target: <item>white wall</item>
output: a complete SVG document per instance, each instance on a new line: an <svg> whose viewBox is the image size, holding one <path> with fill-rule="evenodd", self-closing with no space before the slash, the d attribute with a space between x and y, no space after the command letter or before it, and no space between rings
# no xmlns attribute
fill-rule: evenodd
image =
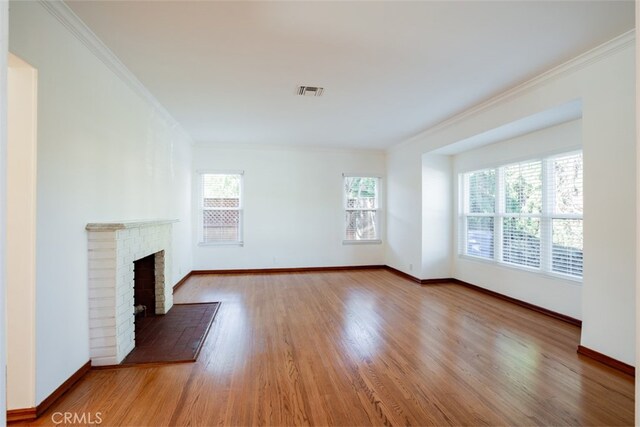
<svg viewBox="0 0 640 427"><path fill-rule="evenodd" d="M7 332L7 409L31 408L35 406L35 290L36 280L35 273L36 237L35 233L36 219L36 139L37 117L37 71L16 57L10 54L8 77L8 124L7 165L7 216L6 267L7 321L10 326Z"/></svg>
<svg viewBox="0 0 640 427"><path fill-rule="evenodd" d="M10 21L10 50L38 69L38 130L36 284L36 404L38 404L79 368L89 360L88 331L87 240L86 223L159 218L175 218L181 221L175 225L173 282L190 269L191 239L191 217L187 214L191 189L190 141L167 122L160 113L119 78L40 3L11 2Z"/></svg>
<svg viewBox="0 0 640 427"><path fill-rule="evenodd" d="M385 175L385 156L383 152L251 147L245 148L227 148L197 144L194 149L193 171L244 171L244 246L202 246L198 244L198 204L199 197L198 178L194 178L194 270L216 269L277 268L384 264L384 244L343 245L343 172ZM381 207L384 207L385 181L383 177Z"/></svg>
<svg viewBox="0 0 640 427"><path fill-rule="evenodd" d="M402 219L392 221L390 211L388 263L397 265L421 258L421 246L413 236L421 235L422 220L419 209L408 209L421 203L420 163L415 160L420 155L580 98L583 106L582 130L585 176L585 234L584 239L585 261L582 313L583 324L581 341L583 345L629 364L635 364L635 306L635 187L635 54L634 39L627 35L535 80L487 102L421 134L389 150L387 175L389 183L399 191L389 194L389 208L402 213ZM611 213L611 206L615 207L615 217Z"/></svg>
<svg viewBox="0 0 640 427"><path fill-rule="evenodd" d="M631 47L589 67L590 75L584 76L581 82L589 91L585 93L583 113L584 175L584 268L582 345L629 364L635 365L635 304L635 264L636 256L635 237L636 233L635 94L635 48Z"/></svg>
<svg viewBox="0 0 640 427"><path fill-rule="evenodd" d="M0 3L0 426L6 424L6 333L5 313L6 305L5 280L6 252L5 246L6 230L5 214L6 204L6 154L7 132L7 95L8 19L8 2L3 0Z"/></svg>
<svg viewBox="0 0 640 427"><path fill-rule="evenodd" d="M576 318L581 320L582 298L581 293L582 285L578 282L534 273L467 257L459 257L455 252L453 257L454 269L454 277L467 282ZM581 147L581 120L575 120L570 122L548 128L522 136L465 152L454 156L454 212L459 212L459 190L458 173L481 169L573 150ZM459 239L458 221L455 221L455 242Z"/></svg>
<svg viewBox="0 0 640 427"><path fill-rule="evenodd" d="M415 277L420 276L422 263L422 239L416 237L422 236L422 202L421 198L422 178L422 152L411 147L401 150L393 150L387 154L387 184L387 242L385 256L385 264Z"/></svg>
<svg viewBox="0 0 640 427"><path fill-rule="evenodd" d="M422 159L422 262L421 279L436 279L452 277L451 252L453 248L453 242L452 238L454 217L452 209L452 201L453 190L451 177L452 173L452 164L450 155L424 154Z"/></svg>

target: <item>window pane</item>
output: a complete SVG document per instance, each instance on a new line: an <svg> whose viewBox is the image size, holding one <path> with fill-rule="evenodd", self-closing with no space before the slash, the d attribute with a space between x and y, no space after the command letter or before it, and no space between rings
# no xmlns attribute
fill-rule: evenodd
<svg viewBox="0 0 640 427"><path fill-rule="evenodd" d="M466 253L469 255L493 259L494 253L493 235L494 223L494 217L481 217L469 216L467 219L467 249Z"/></svg>
<svg viewBox="0 0 640 427"><path fill-rule="evenodd" d="M359 210L355 211L345 211L346 216L345 218L346 224L346 240L377 240L378 238L376 211L372 210Z"/></svg>
<svg viewBox="0 0 640 427"><path fill-rule="evenodd" d="M240 207L240 183L241 175L219 174L205 174L203 177L203 207L226 208L236 208Z"/></svg>
<svg viewBox="0 0 640 427"><path fill-rule="evenodd" d="M344 183L345 185L346 207L348 209L375 209L378 207L377 196L377 190L378 178L372 177L345 177Z"/></svg>
<svg viewBox="0 0 640 427"><path fill-rule="evenodd" d="M468 198L469 213L491 213L495 212L495 204L496 178L495 169L488 170L473 172L468 174L469 191Z"/></svg>
<svg viewBox="0 0 640 427"><path fill-rule="evenodd" d="M502 257L504 262L538 268L540 267L540 220L536 218L503 218L503 249Z"/></svg>
<svg viewBox="0 0 640 427"><path fill-rule="evenodd" d="M580 219L552 219L552 226L553 243L552 250L552 271L575 276L582 277L583 271L583 221Z"/></svg>
<svg viewBox="0 0 640 427"><path fill-rule="evenodd" d="M506 166L504 169L504 177L505 211L508 213L541 213L542 207L542 163L539 161Z"/></svg>
<svg viewBox="0 0 640 427"><path fill-rule="evenodd" d="M236 241L240 240L239 232L240 214L239 210L204 210L204 242L225 241Z"/></svg>
<svg viewBox="0 0 640 427"><path fill-rule="evenodd" d="M583 214L583 170L582 153L577 153L553 159L554 186L555 190L553 195L555 200L553 207L554 214Z"/></svg>

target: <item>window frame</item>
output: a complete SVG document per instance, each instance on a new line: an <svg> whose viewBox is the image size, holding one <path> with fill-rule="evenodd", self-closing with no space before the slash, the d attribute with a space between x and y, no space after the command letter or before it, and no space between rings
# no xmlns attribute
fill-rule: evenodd
<svg viewBox="0 0 640 427"><path fill-rule="evenodd" d="M547 218L545 218L545 206L548 205L546 198L549 192L545 185L546 170L547 159L541 158L534 158L502 165L496 168L497 174L496 184L497 188L496 197L497 207L496 218L499 220L498 233L493 236L500 239L499 250L499 257L495 257L498 262L510 267L521 268L537 272L540 271L545 272L544 263L545 263L544 256L546 252L543 248L548 245L543 244L543 231ZM540 163L541 205L540 213L507 212L506 201L506 176L505 172L507 168L517 165L530 164L534 163ZM528 218L538 220L540 229L539 267L532 266L504 260L504 220L508 218Z"/></svg>
<svg viewBox="0 0 640 427"><path fill-rule="evenodd" d="M382 244L382 222L381 195L382 178L380 175L359 173L343 173L341 182L342 200L342 218L341 222L342 228L342 244L345 245L378 244ZM375 209L353 208L347 208L347 195L345 189L345 183L347 178L374 178L376 182L375 192L376 196L375 201ZM377 239L367 239L359 240L347 239L347 228L346 213L354 211L374 211L376 220L375 224L377 232Z"/></svg>
<svg viewBox="0 0 640 427"><path fill-rule="evenodd" d="M582 283L584 272L584 262L582 266L583 275L579 277L555 271L553 271L553 221L557 219L560 220L579 220L582 222L583 242L583 260L584 258L584 157L582 149L578 149L555 154L545 157L544 161L545 173L549 174L549 179L555 178L551 171L553 162L559 158L566 157L577 154L583 155L582 164L582 170L583 174L582 181L582 213L578 214L567 214L557 213L554 208L555 204L555 185L552 192L550 189L546 203L548 211L547 221L548 219L547 228L548 236L551 243L548 248L547 260L549 273L554 276L578 280Z"/></svg>
<svg viewBox="0 0 640 427"><path fill-rule="evenodd" d="M198 180L198 220L197 224L198 230L198 246L204 246L225 247L244 246L244 171L232 170L201 170L197 172ZM240 177L239 188L239 204L238 208L213 208L204 206L204 175L235 175ZM238 230L238 240L220 241L214 241L208 242L204 240L204 214L205 210L212 211L238 211L239 215Z"/></svg>
<svg viewBox="0 0 640 427"><path fill-rule="evenodd" d="M555 212L553 203L555 187L552 182L555 176L552 167L554 161L559 158L583 153L582 147L549 154L501 163L494 166L460 171L458 175L458 243L458 257L511 269L522 270L541 275L564 279L579 284L583 283L583 276L575 276L553 270L552 252L553 248L553 235L552 228L554 219L573 219L582 221L584 234L584 211L580 214L560 214ZM504 172L507 167L519 164L541 162L541 198L542 205L540 213L507 213L505 205L505 195ZM540 268L509 262L503 260L503 224L504 218L538 218L540 222ZM470 174L488 170L495 170L496 182L495 202L494 213L483 214L471 213L468 200L469 190L469 182L468 178ZM493 218L494 223L493 236L493 257L491 258L468 254L467 228L469 216L477 217L482 216ZM584 178L583 180L583 198L584 196Z"/></svg>
<svg viewBox="0 0 640 427"><path fill-rule="evenodd" d="M496 247L495 243L496 239L496 220L498 199L499 195L497 191L494 194L494 208L492 213L484 213L480 212L472 213L468 197L469 191L469 175L478 172L483 172L495 169L495 179L498 183L498 169L489 167L461 173L460 175L462 203L461 202L462 211L460 214L463 219L462 224L463 228L463 232L460 236L463 243L461 249L465 255L476 259L491 261L491 258L471 255L466 254L468 247L468 221L469 217L480 218L493 218L493 259L496 259Z"/></svg>

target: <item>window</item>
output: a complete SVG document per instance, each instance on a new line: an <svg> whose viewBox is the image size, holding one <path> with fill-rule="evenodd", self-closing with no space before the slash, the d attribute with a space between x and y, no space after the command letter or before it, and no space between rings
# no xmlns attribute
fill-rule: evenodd
<svg viewBox="0 0 640 427"><path fill-rule="evenodd" d="M506 166L502 168L502 179L500 183L503 187L501 200L504 201L504 213L502 217L502 262L534 268L540 268L541 258L540 250L542 205L542 161L533 161Z"/></svg>
<svg viewBox="0 0 640 427"><path fill-rule="evenodd" d="M551 208L551 231L552 239L551 268L554 272L581 277L583 268L583 166L581 153L574 153L555 158L550 163L550 168L552 172L552 187L550 204Z"/></svg>
<svg viewBox="0 0 640 427"><path fill-rule="evenodd" d="M495 170L485 170L467 174L466 179L468 191L468 204L469 208L467 218L466 240L467 244L466 253L472 255L485 258L493 259L494 255L494 242L493 238L494 230L495 200Z"/></svg>
<svg viewBox="0 0 640 427"><path fill-rule="evenodd" d="M582 278L583 252L583 216L582 152L575 152L538 160L532 160L485 170L468 172L461 175L462 193L460 237L462 241L460 254L491 260L508 265L574 278Z"/></svg>
<svg viewBox="0 0 640 427"><path fill-rule="evenodd" d="M380 238L379 213L379 178L375 177L345 176L344 181L345 234L344 242L379 242Z"/></svg>
<svg viewBox="0 0 640 427"><path fill-rule="evenodd" d="M215 244L242 244L242 174L208 173L202 173L201 178L202 187L201 198L202 220L202 235L201 242Z"/></svg>

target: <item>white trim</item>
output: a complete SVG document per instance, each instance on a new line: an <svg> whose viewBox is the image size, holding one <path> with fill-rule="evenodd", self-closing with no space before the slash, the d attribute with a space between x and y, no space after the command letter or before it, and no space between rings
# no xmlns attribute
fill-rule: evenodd
<svg viewBox="0 0 640 427"><path fill-rule="evenodd" d="M228 242L200 242L199 241L198 246L205 247L221 247L219 246L226 247L235 246L240 247L244 246L244 242L242 241L230 241Z"/></svg>
<svg viewBox="0 0 640 427"><path fill-rule="evenodd" d="M494 204L493 243L493 247L494 261L499 262L503 259L504 251L502 242L496 244L504 236L504 227L502 217L502 215L506 209L506 204L504 199L505 195L505 188L502 184L504 181L504 168L500 167L495 169L495 177L496 187Z"/></svg>
<svg viewBox="0 0 640 427"><path fill-rule="evenodd" d="M231 175L244 175L244 170L230 170L210 169L199 169L195 171L199 175L208 174Z"/></svg>
<svg viewBox="0 0 640 427"><path fill-rule="evenodd" d="M154 107L168 123L174 131L181 133L193 145L194 141L182 126L165 108L145 86L140 81L100 39L62 0L39 0L39 4L67 28L74 37L88 48L88 50L104 63L110 70L144 100Z"/></svg>
<svg viewBox="0 0 640 427"><path fill-rule="evenodd" d="M6 218L6 179L7 175L6 168L7 120L7 75L8 69L7 65L8 51L8 1L0 0L0 7L0 298L6 302L5 269L6 258L5 254ZM0 421L0 425L6 424L6 344L6 326L5 321L6 310L4 302L0 307Z"/></svg>
<svg viewBox="0 0 640 427"><path fill-rule="evenodd" d="M555 194L555 189L548 188L548 191L542 191L542 198L541 202L542 212L542 216L540 222L540 241L553 242L552 221L552 216ZM553 257L553 244L549 245L540 245L540 266L543 271L552 271ZM542 160L542 183L548 182L547 187L551 187L550 183L554 183L554 176L552 170L552 158L549 157Z"/></svg>
<svg viewBox="0 0 640 427"><path fill-rule="evenodd" d="M371 173L351 173L343 172L342 175L343 178L351 177L368 178L376 178L380 180L384 178L381 174Z"/></svg>
<svg viewBox="0 0 640 427"><path fill-rule="evenodd" d="M344 245L354 245L373 244L382 244L382 240L380 239L374 239L372 240L343 240L342 243Z"/></svg>
<svg viewBox="0 0 640 427"><path fill-rule="evenodd" d="M636 366L640 366L640 315L638 315L638 307L640 307L640 249L640 215L636 215L636 233L635 274L635 310L636 314L635 319L635 360ZM640 127L636 125L640 122L640 83L640 50L640 46L636 44L635 55L635 63L636 67L635 78L636 87L635 100L635 113L636 127L635 132L636 160L636 171L640 170L640 151L636 148L640 146ZM635 399L635 425L640 425L640 400L637 396ZM636 206L640 206L640 173L636 173L636 199L635 197ZM636 31L640 31L638 27L640 23L640 8L636 0L635 11L635 15ZM635 392L636 396L640 395L640 375L635 377Z"/></svg>
<svg viewBox="0 0 640 427"><path fill-rule="evenodd" d="M579 70L604 59L631 45L635 42L635 28L618 36L541 74L476 105L446 119L393 146L389 147L389 152L419 140L425 137L463 121L470 117L481 113L497 104L502 103L564 76Z"/></svg>

